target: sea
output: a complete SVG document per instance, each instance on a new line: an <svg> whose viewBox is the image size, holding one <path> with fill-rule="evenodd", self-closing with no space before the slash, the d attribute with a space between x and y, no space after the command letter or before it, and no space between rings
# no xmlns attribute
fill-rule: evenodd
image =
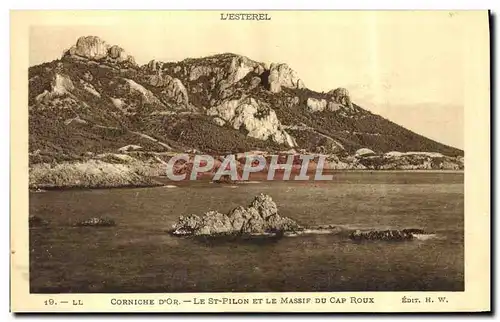
<svg viewBox="0 0 500 322"><path fill-rule="evenodd" d="M321 291L336 292L359 291L464 291L464 172L426 171L341 171L333 173L333 179L328 181L253 181L237 184L217 184L206 181L166 182L166 186L146 188L81 189L30 192L30 213L49 221L50 226L30 228L30 292L35 293L70 293L233 292L306 292ZM353 241L345 237L324 234L277 238L235 239L186 238L171 236L168 232L179 217L191 214L201 215L208 210L227 212L236 207L248 205L258 193L269 194L277 204L280 215L289 217L306 226L341 225L356 229L391 229L420 228L432 234L433 238L400 242L378 241ZM116 220L115 227L75 227L74 223L91 217L106 217Z"/></svg>

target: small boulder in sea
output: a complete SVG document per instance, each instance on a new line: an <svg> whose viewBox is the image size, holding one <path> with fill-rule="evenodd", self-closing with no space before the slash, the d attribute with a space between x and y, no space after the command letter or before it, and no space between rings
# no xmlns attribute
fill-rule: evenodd
<svg viewBox="0 0 500 322"><path fill-rule="evenodd" d="M97 217L93 217L79 222L75 225L77 226L84 227L106 227L115 226L116 224L114 220L113 219Z"/></svg>
<svg viewBox="0 0 500 322"><path fill-rule="evenodd" d="M268 234L272 236L283 234L285 232L304 230L301 226L293 220L287 217L283 217L278 214L278 209L276 204L269 195L261 194L255 197L251 204L247 208L240 206L225 214L215 211L206 212L203 216L191 215L185 217L181 216L176 224L173 225L171 233L176 236L205 236L252 235L264 235Z"/></svg>
<svg viewBox="0 0 500 322"><path fill-rule="evenodd" d="M417 229L414 228L410 229L403 229L402 232L412 234L412 235L417 234L426 234L428 233L421 229Z"/></svg>
<svg viewBox="0 0 500 322"><path fill-rule="evenodd" d="M365 231L357 230L352 232L349 236L350 239L359 241L366 240L371 240L394 241L400 241L411 240L414 238L414 234L425 234L424 230L418 229L405 229L401 230L375 230Z"/></svg>
<svg viewBox="0 0 500 322"><path fill-rule="evenodd" d="M30 215L29 218L29 227L39 227L48 226L49 224L49 222L48 221L43 219L40 217L34 215Z"/></svg>
<svg viewBox="0 0 500 322"><path fill-rule="evenodd" d="M40 193L41 192L45 192L47 191L40 188L32 188L34 189L30 189L30 192Z"/></svg>

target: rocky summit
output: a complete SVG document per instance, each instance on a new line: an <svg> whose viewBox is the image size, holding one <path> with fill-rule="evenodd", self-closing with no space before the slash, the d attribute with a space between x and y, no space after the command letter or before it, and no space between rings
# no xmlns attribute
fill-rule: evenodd
<svg viewBox="0 0 500 322"><path fill-rule="evenodd" d="M123 164L142 162L160 165L167 161L167 154L190 151L214 155L258 150L269 154L282 152L326 154L337 160L340 167L382 169L404 167L422 169L463 169L463 151L436 142L406 129L357 105L346 88L335 88L327 92L318 92L308 88L294 69L285 62L260 63L242 55L225 53L199 58L189 58L176 62L153 60L138 66L133 56L118 44L110 44L96 36L84 36L74 41L59 59L29 68L29 136L30 166L45 168L44 164L67 162L88 165L90 161L102 160L100 156L114 154L126 155L134 160L118 161L117 171L135 176L145 171L135 169L121 170ZM355 155L359 149L369 149L375 153L369 158ZM139 146L131 151L124 147ZM123 181L136 181L124 176ZM83 168L78 166L75 173Z"/></svg>
<svg viewBox="0 0 500 322"><path fill-rule="evenodd" d="M83 58L95 60L109 59L118 62L122 62L127 61L133 64L135 64L134 58L126 53L124 49L116 45L109 45L98 37L94 36L88 36L84 37L80 37L77 41L76 44L66 51L64 54L74 58Z"/></svg>

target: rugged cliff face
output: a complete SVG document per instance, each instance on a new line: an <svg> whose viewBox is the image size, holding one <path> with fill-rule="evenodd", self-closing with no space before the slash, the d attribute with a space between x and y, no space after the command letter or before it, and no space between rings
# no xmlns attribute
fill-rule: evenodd
<svg viewBox="0 0 500 322"><path fill-rule="evenodd" d="M153 60L142 66L137 65L134 58L119 46L109 44L95 36L80 37L58 60L31 67L29 71L30 160L31 164L58 161L86 161L96 155L106 153L132 153L123 147L136 146L134 153L148 156L185 151L198 151L211 154L260 150L270 153L292 149L303 152L328 154L344 157L352 155L361 148L369 148L379 155L392 151L437 152L450 157L463 156L463 151L432 141L365 110L353 103L346 88L338 88L326 93L319 93L306 88L304 83L293 69L285 63L273 63L269 66L242 56L228 53L176 62L164 62Z"/></svg>

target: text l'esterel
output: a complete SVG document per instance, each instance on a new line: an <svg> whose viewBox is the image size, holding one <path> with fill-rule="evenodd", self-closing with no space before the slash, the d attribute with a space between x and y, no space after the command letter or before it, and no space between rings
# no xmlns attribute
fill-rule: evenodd
<svg viewBox="0 0 500 322"><path fill-rule="evenodd" d="M268 14L261 14L263 13L258 14L254 13L221 13L220 16L220 20L254 20L258 21L271 20L271 16Z"/></svg>

